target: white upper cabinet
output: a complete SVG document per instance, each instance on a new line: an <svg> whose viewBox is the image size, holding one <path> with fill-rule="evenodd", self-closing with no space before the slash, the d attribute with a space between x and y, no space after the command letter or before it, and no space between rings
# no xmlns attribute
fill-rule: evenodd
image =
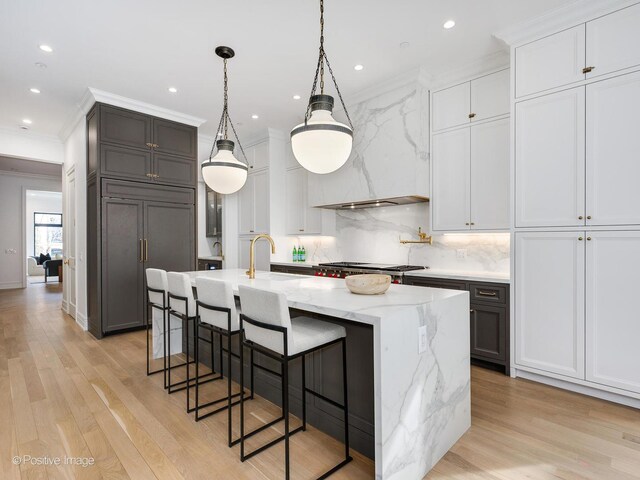
<svg viewBox="0 0 640 480"><path fill-rule="evenodd" d="M247 182L239 192L238 196L239 230L239 234L269 233L269 172L267 171L252 173L247 177Z"/></svg>
<svg viewBox="0 0 640 480"><path fill-rule="evenodd" d="M433 135L433 162L432 169L433 173L432 226L432 230L449 231L470 230L470 173L469 169L470 155L470 129L466 128Z"/></svg>
<svg viewBox="0 0 640 480"><path fill-rule="evenodd" d="M515 226L520 227L579 226L585 225L585 99L584 86L568 90L522 102L516 105L515 164Z"/></svg>
<svg viewBox="0 0 640 480"><path fill-rule="evenodd" d="M515 82L516 98L581 81L586 77L583 71L585 64L585 24L577 26L521 46L515 49Z"/></svg>
<svg viewBox="0 0 640 480"><path fill-rule="evenodd" d="M640 127L640 72L636 72L587 85L586 158L587 175L586 180L586 203L587 225L623 225L640 224Z"/></svg>
<svg viewBox="0 0 640 480"><path fill-rule="evenodd" d="M507 69L472 80L470 83L471 106L470 111L472 116L471 121L475 122L495 117L502 115L509 114L510 108L510 79L509 70Z"/></svg>
<svg viewBox="0 0 640 480"><path fill-rule="evenodd" d="M452 127L464 125L470 122L471 89L469 81L465 83L432 93L433 131L438 131Z"/></svg>
<svg viewBox="0 0 640 480"><path fill-rule="evenodd" d="M269 140L264 141L250 147L252 151L253 155L253 170L260 170L269 167Z"/></svg>
<svg viewBox="0 0 640 480"><path fill-rule="evenodd" d="M579 232L528 232L515 234L515 282L517 286L515 292L515 364L579 379L584 379L585 337L584 305L585 299L584 264L585 244L584 234Z"/></svg>
<svg viewBox="0 0 640 480"><path fill-rule="evenodd" d="M586 358L586 379L593 382L640 393L640 349L637 344L640 337L640 317L638 313L637 298L638 273L640 269L640 231L631 232L587 232L586 254L586 346L588 354Z"/></svg>
<svg viewBox="0 0 640 480"><path fill-rule="evenodd" d="M587 79L635 66L640 65L640 3L591 21L586 24L586 66L594 69L587 74Z"/></svg>
<svg viewBox="0 0 640 480"><path fill-rule="evenodd" d="M471 207L470 220L472 230L509 229L509 223L509 135L510 127L508 118L473 126L470 130L471 134L471 162L470 166L471 188L470 203Z"/></svg>
<svg viewBox="0 0 640 480"><path fill-rule="evenodd" d="M309 207L307 190L308 178L308 174L306 170L302 168L291 169L286 171L286 233L289 235L318 234L322 234L321 221L321 211L316 208Z"/></svg>
<svg viewBox="0 0 640 480"><path fill-rule="evenodd" d="M288 169L297 168L301 167L301 166L296 159L294 155L292 149L291 144L289 141L286 145L285 160L285 168Z"/></svg>

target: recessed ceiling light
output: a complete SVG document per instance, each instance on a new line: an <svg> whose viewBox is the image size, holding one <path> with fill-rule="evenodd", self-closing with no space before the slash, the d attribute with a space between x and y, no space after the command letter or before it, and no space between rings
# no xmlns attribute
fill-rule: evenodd
<svg viewBox="0 0 640 480"><path fill-rule="evenodd" d="M254 114L250 117L253 119L257 119L260 117L256 114Z"/></svg>
<svg viewBox="0 0 640 480"><path fill-rule="evenodd" d="M299 95L293 95L293 99L296 100L300 100L301 98L301 96Z"/></svg>
<svg viewBox="0 0 640 480"><path fill-rule="evenodd" d="M47 68L47 65L41 62L36 62L34 65L39 68L43 69Z"/></svg>
<svg viewBox="0 0 640 480"><path fill-rule="evenodd" d="M19 128L23 130L27 130L30 128L26 125L19 125Z"/></svg>
<svg viewBox="0 0 640 480"><path fill-rule="evenodd" d="M359 71L363 70L364 66L360 64L358 64L354 66L354 69L357 71Z"/></svg>
<svg viewBox="0 0 640 480"><path fill-rule="evenodd" d="M22 120L23 123L28 125L32 124L32 120L28 119L27 120L26 118Z"/></svg>
<svg viewBox="0 0 640 480"><path fill-rule="evenodd" d="M170 93L177 93L177 91L178 91L176 87L169 87L168 90Z"/></svg>
<svg viewBox="0 0 640 480"><path fill-rule="evenodd" d="M443 24L443 28L448 29L450 29L454 27L455 25L456 24L454 20L448 20Z"/></svg>
<svg viewBox="0 0 640 480"><path fill-rule="evenodd" d="M400 48L405 49L409 47L410 45L410 43L406 41L402 42L399 45Z"/></svg>
<svg viewBox="0 0 640 480"><path fill-rule="evenodd" d="M41 93L41 91L37 88L30 88L30 92L37 94Z"/></svg>
<svg viewBox="0 0 640 480"><path fill-rule="evenodd" d="M51 46L44 44L42 44L38 47L43 51L49 53L53 52L53 50Z"/></svg>

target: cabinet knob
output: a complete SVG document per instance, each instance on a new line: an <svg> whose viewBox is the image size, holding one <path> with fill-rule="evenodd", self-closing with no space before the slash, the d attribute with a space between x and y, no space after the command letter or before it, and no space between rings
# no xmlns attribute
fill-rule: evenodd
<svg viewBox="0 0 640 480"><path fill-rule="evenodd" d="M589 235L587 238L587 241L591 241L592 239Z"/></svg>
<svg viewBox="0 0 640 480"><path fill-rule="evenodd" d="M577 240L582 241L583 239L583 237L581 236L577 238L579 239Z"/></svg>
<svg viewBox="0 0 640 480"><path fill-rule="evenodd" d="M153 148L153 144L148 142L144 144L146 145L146 146L150 148Z"/></svg>
<svg viewBox="0 0 640 480"><path fill-rule="evenodd" d="M304 232L304 229L299 229L300 232Z"/></svg>
<svg viewBox="0 0 640 480"><path fill-rule="evenodd" d="M147 173L146 176L150 178L154 177L153 176L153 174L151 173Z"/></svg>
<svg viewBox="0 0 640 480"><path fill-rule="evenodd" d="M471 224L468 222L466 222L465 225L467 225L467 226Z"/></svg>
<svg viewBox="0 0 640 480"><path fill-rule="evenodd" d="M579 220L583 220L584 217L583 216L579 216L578 218Z"/></svg>
<svg viewBox="0 0 640 480"><path fill-rule="evenodd" d="M587 215L587 220L589 220L593 218L589 215L588 217Z"/></svg>
<svg viewBox="0 0 640 480"><path fill-rule="evenodd" d="M476 224L473 222L471 222L470 225L472 225L472 226Z"/></svg>
<svg viewBox="0 0 640 480"><path fill-rule="evenodd" d="M583 68L582 73L584 74L589 73L595 69L594 65L589 67L587 67Z"/></svg>
<svg viewBox="0 0 640 480"><path fill-rule="evenodd" d="M470 113L468 116L468 118L472 119L473 118L477 115L474 113Z"/></svg>

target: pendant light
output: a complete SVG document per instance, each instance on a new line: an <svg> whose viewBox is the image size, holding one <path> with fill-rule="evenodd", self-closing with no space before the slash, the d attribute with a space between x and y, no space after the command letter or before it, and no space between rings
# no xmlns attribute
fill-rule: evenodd
<svg viewBox="0 0 640 480"><path fill-rule="evenodd" d="M351 152L354 129L324 48L324 0L320 0L320 43L318 63L309 102L303 123L293 128L291 132L291 145L296 160L308 171L319 174L325 174L338 170L347 160ZM324 72L325 62L337 92L348 121L349 126L336 121L332 116L334 101L333 97L324 93ZM320 80L320 93L316 95L318 80Z"/></svg>
<svg viewBox="0 0 640 480"><path fill-rule="evenodd" d="M223 194L233 194L242 188L246 182L248 170L248 162L246 162L246 156L228 112L228 89L227 60L234 57L235 53L231 48L219 45L214 52L224 60L224 91L223 110L216 136L216 141L212 147L209 159L202 163L201 167L203 179L209 188L216 192ZM234 142L228 139L228 129L230 125L236 140L245 159L246 164L236 159L233 154ZM216 147L217 151L214 157Z"/></svg>

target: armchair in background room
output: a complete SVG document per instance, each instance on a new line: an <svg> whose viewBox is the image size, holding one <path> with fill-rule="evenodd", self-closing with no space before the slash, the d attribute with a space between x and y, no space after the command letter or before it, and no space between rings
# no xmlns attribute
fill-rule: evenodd
<svg viewBox="0 0 640 480"><path fill-rule="evenodd" d="M48 260L43 263L45 279L45 283L47 282L47 278L52 276L59 277L59 269L62 265L62 259L56 259L54 260Z"/></svg>

